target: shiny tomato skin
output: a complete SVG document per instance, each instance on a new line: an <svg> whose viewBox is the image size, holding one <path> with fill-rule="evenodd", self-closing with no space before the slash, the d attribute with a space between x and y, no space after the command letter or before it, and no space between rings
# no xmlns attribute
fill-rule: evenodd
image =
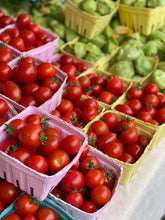
<svg viewBox="0 0 165 220"><path fill-rule="evenodd" d="M73 156L74 155L78 153L81 147L81 140L75 135L70 135L66 136L66 137L62 139L61 144L61 148L68 153L68 154Z"/></svg>
<svg viewBox="0 0 165 220"><path fill-rule="evenodd" d="M47 219L59 220L59 218L55 210L49 207L44 207L40 208L36 213L35 216L36 220L49 220Z"/></svg>
<svg viewBox="0 0 165 220"><path fill-rule="evenodd" d="M7 26L8 25L13 24L13 20L10 16L6 15L2 16L4 17L1 17L0 23L0 27L3 28Z"/></svg>
<svg viewBox="0 0 165 220"><path fill-rule="evenodd" d="M133 115L137 115L140 111L142 108L142 104L140 100L138 99L132 99L128 101L127 104L132 110L133 114Z"/></svg>
<svg viewBox="0 0 165 220"><path fill-rule="evenodd" d="M142 155L143 151L143 148L139 145L135 143L136 144L127 145L125 149L125 153L126 152L130 154L134 157L135 160L140 159L138 158Z"/></svg>
<svg viewBox="0 0 165 220"><path fill-rule="evenodd" d="M13 47L21 52L25 51L25 45L23 39L19 37L15 38L13 38L9 43L9 45Z"/></svg>
<svg viewBox="0 0 165 220"><path fill-rule="evenodd" d="M85 175L85 181L87 185L89 188L93 188L98 185L100 184L104 184L104 176L102 172L97 168L93 168L93 169L88 170L86 174Z"/></svg>
<svg viewBox="0 0 165 220"><path fill-rule="evenodd" d="M109 112L105 113L102 117L103 121L105 121L109 128L110 129L114 129L116 127L118 123L118 119L115 113L111 112Z"/></svg>
<svg viewBox="0 0 165 220"><path fill-rule="evenodd" d="M10 213L10 214L5 215L2 220L21 220L21 218L18 214L14 213Z"/></svg>
<svg viewBox="0 0 165 220"><path fill-rule="evenodd" d="M69 170L68 172L61 181L61 187L64 192L68 193L75 190L75 186L77 191L78 191L82 190L85 184L85 178L84 176L80 171L76 170Z"/></svg>
<svg viewBox="0 0 165 220"><path fill-rule="evenodd" d="M136 117L141 120L145 122L151 123L152 119L152 117L150 113L145 111L140 111L137 115Z"/></svg>
<svg viewBox="0 0 165 220"><path fill-rule="evenodd" d="M153 94L157 95L159 91L159 87L154 83L149 83L146 85L145 86L143 89L145 95L149 94Z"/></svg>
<svg viewBox="0 0 165 220"><path fill-rule="evenodd" d="M59 131L60 130L55 129L57 128L50 127L46 129L45 130L45 136L49 138L49 136L56 136L60 138L58 139L61 139L61 135Z"/></svg>
<svg viewBox="0 0 165 220"><path fill-rule="evenodd" d="M98 100L105 103L109 105L112 104L112 99L114 98L114 94L112 92L106 91L102 91L99 95Z"/></svg>
<svg viewBox="0 0 165 220"><path fill-rule="evenodd" d="M67 64L73 64L74 61L72 56L65 54L63 54L60 59L60 64L63 66Z"/></svg>
<svg viewBox="0 0 165 220"><path fill-rule="evenodd" d="M135 163L135 159L134 158L131 154L124 152L119 159L120 160L126 163L131 163L131 164Z"/></svg>
<svg viewBox="0 0 165 220"><path fill-rule="evenodd" d="M9 80L12 74L12 70L10 66L6 64L1 63L0 66L0 80Z"/></svg>
<svg viewBox="0 0 165 220"><path fill-rule="evenodd" d="M30 23L27 27L27 29L33 32L34 34L38 34L40 31L40 27L36 24Z"/></svg>
<svg viewBox="0 0 165 220"><path fill-rule="evenodd" d="M156 120L161 124L163 124L165 121L165 109L161 108L162 109L158 109L155 116Z"/></svg>
<svg viewBox="0 0 165 220"><path fill-rule="evenodd" d="M54 77L56 74L56 70L54 65L50 63L46 62L42 62L42 63L38 65L37 69L38 73L38 76L39 80L43 80L47 78L48 77Z"/></svg>
<svg viewBox="0 0 165 220"><path fill-rule="evenodd" d="M21 96L23 97L19 100L19 104L25 107L31 106L35 106L38 107L39 105L39 103L36 98L32 95L24 95L26 96Z"/></svg>
<svg viewBox="0 0 165 220"><path fill-rule="evenodd" d="M28 30L23 30L21 33L21 37L23 40L26 46L29 46L34 45L35 41L36 41L36 37L34 33L32 31Z"/></svg>
<svg viewBox="0 0 165 220"><path fill-rule="evenodd" d="M89 169L94 166L97 167L99 167L99 163L98 159L94 156L90 155L88 155L86 156L80 160L80 163L79 167L80 171L84 174L86 174Z"/></svg>
<svg viewBox="0 0 165 220"><path fill-rule="evenodd" d="M133 115L133 111L132 110L128 105L124 104L119 104L115 106L115 109L118 111L131 116Z"/></svg>
<svg viewBox="0 0 165 220"><path fill-rule="evenodd" d="M95 121L91 124L90 131L94 132L98 137L102 135L107 134L109 132L109 128L107 124L103 121L99 120L98 120L96 121Z"/></svg>
<svg viewBox="0 0 165 220"><path fill-rule="evenodd" d="M88 65L86 63L80 62L75 62L74 64L79 72L81 73L87 70L88 69Z"/></svg>
<svg viewBox="0 0 165 220"><path fill-rule="evenodd" d="M46 172L48 168L48 163L45 157L41 155L33 155L32 157L28 158L26 165L32 169L38 171L40 173L44 173L42 174L46 173Z"/></svg>
<svg viewBox="0 0 165 220"><path fill-rule="evenodd" d="M56 91L60 88L61 84L60 80L56 77L47 77L47 78L43 80L41 85L44 86L45 86L51 89L53 93L58 92Z"/></svg>
<svg viewBox="0 0 165 220"><path fill-rule="evenodd" d="M89 106L95 108L97 111L99 109L99 105L97 101L93 98L87 98L82 101L82 106L85 107Z"/></svg>
<svg viewBox="0 0 165 220"><path fill-rule="evenodd" d="M67 154L64 150L58 149L56 150L55 150L51 153L49 154L47 158L48 164L48 170L53 174L57 173L59 171L67 165L68 165L70 161L70 156L69 158L68 152Z"/></svg>
<svg viewBox="0 0 165 220"><path fill-rule="evenodd" d="M62 65L62 70L67 74L68 78L69 81L71 78L76 76L77 68L72 64L67 64L63 66Z"/></svg>
<svg viewBox="0 0 165 220"><path fill-rule="evenodd" d="M7 102L4 100L0 98L0 117L4 116L7 112L9 108Z"/></svg>
<svg viewBox="0 0 165 220"><path fill-rule="evenodd" d="M99 168L102 173L103 173L104 177L104 186L105 184L108 188L113 189L113 187L115 183L116 179L116 175L113 170L111 170L106 167L102 168Z"/></svg>
<svg viewBox="0 0 165 220"><path fill-rule="evenodd" d="M35 197L35 202L33 201L34 197L27 194L22 194L24 195L19 196L16 201L15 204L15 209L17 213L21 216L25 216L30 213L32 214L36 213L39 208L39 204L38 199L37 201Z"/></svg>
<svg viewBox="0 0 165 220"><path fill-rule="evenodd" d="M73 109L73 104L69 99L63 98L62 99L60 104L57 108L57 110L63 114L64 113L67 111L72 111Z"/></svg>
<svg viewBox="0 0 165 220"><path fill-rule="evenodd" d="M35 91L34 95L38 102L41 104L45 102L50 99L53 95L53 93L51 89L45 86L42 86L38 88L39 89Z"/></svg>
<svg viewBox="0 0 165 220"><path fill-rule="evenodd" d="M114 133L110 131L110 132L99 137L97 143L96 142L97 147L99 150L103 150L106 144L110 142L115 141L117 140L117 136L116 133Z"/></svg>
<svg viewBox="0 0 165 220"><path fill-rule="evenodd" d="M86 124L94 119L98 114L96 108L94 108L90 106L86 106L85 108L84 106L80 114L80 119L81 117L82 122Z"/></svg>
<svg viewBox="0 0 165 220"><path fill-rule="evenodd" d="M66 200L65 201L75 207L80 208L82 205L84 201L83 195L79 192L69 192L66 197Z"/></svg>
<svg viewBox="0 0 165 220"><path fill-rule="evenodd" d="M41 125L41 117L37 114L31 114L27 116L24 120L27 124L32 124L30 123L34 124Z"/></svg>
<svg viewBox="0 0 165 220"><path fill-rule="evenodd" d="M158 108L163 108L164 105L165 107L165 94L158 94L157 96L159 101L157 107Z"/></svg>
<svg viewBox="0 0 165 220"><path fill-rule="evenodd" d="M7 138L6 138L2 141L0 143L0 150L7 153L8 154L10 154L11 146L12 145L16 144L15 143L15 140L9 137Z"/></svg>
<svg viewBox="0 0 165 220"><path fill-rule="evenodd" d="M11 36L10 35L6 33L2 33L0 36L0 41L3 41L5 43L9 43L11 40Z"/></svg>
<svg viewBox="0 0 165 220"><path fill-rule="evenodd" d="M109 91L116 95L118 95L122 94L124 87L122 82L119 77L115 77L117 76L112 74L109 78L109 79L106 86L108 90Z"/></svg>
<svg viewBox="0 0 165 220"><path fill-rule="evenodd" d="M146 135L140 134L138 137L138 139L136 143L143 147L144 150L145 148L149 143L151 141L149 139Z"/></svg>
<svg viewBox="0 0 165 220"><path fill-rule="evenodd" d="M125 119L119 121L118 126L119 130L121 131L126 129L127 128L136 128L136 124L135 124L134 120L133 120L129 118L125 118Z"/></svg>
<svg viewBox="0 0 165 220"><path fill-rule="evenodd" d="M51 191L51 195L52 194L58 198L62 199L63 198L62 191L57 187L56 187Z"/></svg>
<svg viewBox="0 0 165 220"><path fill-rule="evenodd" d="M71 86L68 86L66 90L66 96L69 100L74 101L79 100L80 99L82 94L82 90L81 87L77 86L73 86L75 85Z"/></svg>
<svg viewBox="0 0 165 220"><path fill-rule="evenodd" d="M10 80L8 80L4 82L2 86L2 91L4 95L8 97L14 101L18 102L21 98L22 96L21 88L14 82Z"/></svg>
<svg viewBox="0 0 165 220"><path fill-rule="evenodd" d="M0 49L0 56L1 54L0 59L0 64L6 64L11 61L12 61L13 57L11 51L7 51L5 48L1 48L3 49Z"/></svg>
<svg viewBox="0 0 165 220"><path fill-rule="evenodd" d="M142 111L148 112L152 117L153 118L154 118L156 113L156 109L155 108L151 106L152 107L148 106L150 107L144 106L143 106L141 110Z"/></svg>
<svg viewBox="0 0 165 220"><path fill-rule="evenodd" d="M91 81L88 76L84 75L86 76L80 76L78 80L79 80L81 88L84 89L90 88L88 87L91 86Z"/></svg>
<svg viewBox="0 0 165 220"><path fill-rule="evenodd" d="M118 158L122 155L123 151L123 147L122 146L119 142L115 141L114 141L107 143L104 147L103 152L104 150L104 153L113 158Z"/></svg>
<svg viewBox="0 0 165 220"><path fill-rule="evenodd" d="M143 101L143 105L152 105L152 107L155 107L153 108L157 107L158 103L159 103L159 99L158 99L157 95L153 94L148 94L144 96Z"/></svg>
<svg viewBox="0 0 165 220"><path fill-rule="evenodd" d="M41 126L34 124L28 124L22 128L19 133L18 137L20 144L24 147L28 149L32 149L37 147L39 146L41 142L40 141L40 133L42 129Z"/></svg>
<svg viewBox="0 0 165 220"><path fill-rule="evenodd" d="M139 100L143 98L143 89L135 87L132 87L128 89L126 95L126 96L128 100L133 99L139 99Z"/></svg>
<svg viewBox="0 0 165 220"><path fill-rule="evenodd" d="M86 200L86 202L85 200L82 206L81 205L81 210L88 213L93 213L97 211L97 208L94 202L90 200Z"/></svg>
<svg viewBox="0 0 165 220"><path fill-rule="evenodd" d="M23 219L24 220L36 220L36 219L33 214L30 213L26 215Z"/></svg>
<svg viewBox="0 0 165 220"><path fill-rule="evenodd" d="M16 24L19 29L23 29L28 27L30 25L31 21L31 19L29 15L24 13L23 13L19 15L16 20Z"/></svg>
<svg viewBox="0 0 165 220"><path fill-rule="evenodd" d="M26 164L29 158L32 157L32 152L29 150L25 148L21 147L15 151L14 152L10 154L10 156L15 158L25 164Z"/></svg>
<svg viewBox="0 0 165 220"><path fill-rule="evenodd" d="M4 182L0 182L0 199L4 205L8 205L7 206L11 204L18 196L21 192L19 188L15 186L13 186L15 185L6 181L2 181Z"/></svg>
<svg viewBox="0 0 165 220"><path fill-rule="evenodd" d="M125 144L132 144L136 143L136 142L138 139L138 133L136 129L134 128L128 128L130 129L123 130L120 135L120 140Z"/></svg>
<svg viewBox="0 0 165 220"><path fill-rule="evenodd" d="M91 200L97 205L102 206L106 204L111 198L111 192L109 188L107 186L103 185L98 185L92 189L91 194Z"/></svg>
<svg viewBox="0 0 165 220"><path fill-rule="evenodd" d="M54 109L55 110L52 110L51 114L56 117L61 118L61 114L58 110Z"/></svg>

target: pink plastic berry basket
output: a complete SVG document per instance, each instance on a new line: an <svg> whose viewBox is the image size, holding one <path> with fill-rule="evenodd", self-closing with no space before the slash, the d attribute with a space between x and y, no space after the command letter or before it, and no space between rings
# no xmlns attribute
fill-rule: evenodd
<svg viewBox="0 0 165 220"><path fill-rule="evenodd" d="M60 87L57 91L57 92L53 94L52 98L51 98L47 101L39 106L39 109L44 110L48 112L52 109L52 110L57 107L60 103L61 102L63 89L66 83L67 79L67 74L65 73L61 70L55 66L56 71L56 75L54 76L58 77L61 83ZM17 111L20 112L25 109L27 108L23 106L16 102L12 100L6 96L2 94L1 94L4 99L5 99L12 104ZM12 69L16 67L19 64L21 57L18 57L9 63L8 64ZM34 59L36 67L41 63L43 62L43 61L34 57L31 57ZM27 57L28 55L29 54L24 54L23 57Z"/></svg>
<svg viewBox="0 0 165 220"><path fill-rule="evenodd" d="M83 150L87 143L88 138L87 138L86 134L81 131L73 126L61 120L56 117L51 117L51 115L35 107L30 106L28 108L9 120L8 120L6 124L9 124L12 120L17 119L25 119L29 115L34 114L38 114L41 118L44 114L44 118L48 118L48 127L56 128L60 133L62 139L69 135L75 135L80 138L82 144L79 151L70 162L70 163L61 170L54 175L50 175L42 174L28 167L21 162L5 153L5 152L0 151L0 159L1 163L0 170L0 177L5 178L9 182L13 183L15 186L19 186L20 189L26 192L31 195L33 195L38 198L39 202L45 199L50 191L55 187L66 174L71 167L79 158ZM2 125L0 128L0 140L2 141L9 136L5 132L6 125Z"/></svg>
<svg viewBox="0 0 165 220"><path fill-rule="evenodd" d="M100 167L105 167L105 165L108 169L113 170L115 175L116 175L116 179L112 192L112 196L108 203L107 203L101 208L96 211L97 212L92 213L88 213L81 210L64 201L63 200L56 197L53 194L49 193L48 197L61 207L67 212L72 215L75 219L80 220L96 220L98 217L102 212L109 204L112 200L117 190L122 173L122 166L117 163L113 160L112 159L106 158L96 150L91 148L90 149L88 155L92 155L96 157L99 161Z"/></svg>
<svg viewBox="0 0 165 220"><path fill-rule="evenodd" d="M40 31L47 34L47 35L53 39L52 41L44 45L23 53L30 55L28 56L33 56L47 62L51 62L53 57L54 51L59 39L59 37L50 31L42 27L40 27ZM9 25L1 30L0 29L0 34L4 32L7 28L12 28L10 29L17 28L16 24L11 24L13 25ZM9 45L9 48L12 48L17 52L21 54L23 54L20 51ZM0 42L2 42L1 40Z"/></svg>
<svg viewBox="0 0 165 220"><path fill-rule="evenodd" d="M4 100L4 102L5 100L8 105L8 110L6 114L4 116L5 119L8 120L18 114L16 110L10 102L8 102L0 93L0 99Z"/></svg>

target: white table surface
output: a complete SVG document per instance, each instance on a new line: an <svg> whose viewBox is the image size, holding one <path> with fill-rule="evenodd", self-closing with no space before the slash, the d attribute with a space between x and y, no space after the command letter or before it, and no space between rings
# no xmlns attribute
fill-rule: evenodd
<svg viewBox="0 0 165 220"><path fill-rule="evenodd" d="M104 211L98 218L98 220L160 220L165 213L165 138L163 138L156 147L152 150L148 151L148 152L144 160L127 185L123 185L119 184L117 191L109 205L108 205Z"/></svg>

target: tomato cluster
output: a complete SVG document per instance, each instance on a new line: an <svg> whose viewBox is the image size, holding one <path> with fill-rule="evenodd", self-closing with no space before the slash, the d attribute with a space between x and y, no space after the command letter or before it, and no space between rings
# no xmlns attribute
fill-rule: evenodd
<svg viewBox="0 0 165 220"><path fill-rule="evenodd" d="M88 154L89 146L86 146L86 148L83 152L78 162L72 168L64 177L61 181L58 186L53 189L51 193L55 196L63 200L77 208L78 208L86 212L91 213L96 212L100 208L106 204L111 198L113 189L116 179L116 175L113 170L106 167L102 167L98 158L92 154Z"/></svg>
<svg viewBox="0 0 165 220"><path fill-rule="evenodd" d="M47 220L45 219L59 220L58 214L53 208L45 206L45 205L41 207L40 208L38 200L34 197L27 194L21 194L16 200L14 206L15 211L16 212L7 214L1 219L4 220Z"/></svg>
<svg viewBox="0 0 165 220"><path fill-rule="evenodd" d="M84 62L74 61L73 57L69 55L65 54L62 54L59 60L60 61L54 62L52 63L66 73L68 77L68 82L71 79L76 77L80 75L80 74L88 69L88 65Z"/></svg>
<svg viewBox="0 0 165 220"><path fill-rule="evenodd" d="M4 209L5 209L18 197L21 192L19 188L15 186L14 185L14 184L8 182L8 181L1 179L0 180L0 215Z"/></svg>
<svg viewBox="0 0 165 220"><path fill-rule="evenodd" d="M8 135L0 144L0 149L4 152L17 159L27 166L39 172L47 175L51 175L56 173L68 164L79 151L82 143L80 139L75 135L71 135L71 134L67 136L62 138L60 132L55 128L50 125L48 126L47 122L48 118L41 117L37 114L32 114L23 119L14 119L8 124L6 124L6 128L5 130Z"/></svg>
<svg viewBox="0 0 165 220"><path fill-rule="evenodd" d="M9 65L5 64L0 64L0 75L1 93L3 94L12 100L17 102L21 105L26 107L30 105L34 106L38 106L42 104L52 97L54 93L58 90L61 85L61 80L56 75L56 69L54 65L50 63L46 62L42 62L37 66L34 59L30 57L25 57L20 60L13 69Z"/></svg>
<svg viewBox="0 0 165 220"><path fill-rule="evenodd" d="M14 21L11 17L7 15L1 10L0 11L0 29L1 29L7 26L8 25L15 23L14 22Z"/></svg>
<svg viewBox="0 0 165 220"><path fill-rule="evenodd" d="M2 32L0 36L0 40L8 44L21 52L26 51L28 51L46 44L54 40L49 36L45 32L41 31L40 27L36 24L31 23L31 19L29 15L24 13L18 16L15 23L16 27L8 28L7 28Z"/></svg>
<svg viewBox="0 0 165 220"><path fill-rule="evenodd" d="M65 96L64 94L63 96L60 105L54 110L52 110L51 114L62 119L63 120L73 125L82 129L86 124L92 120L99 114L100 110L98 102L95 99L87 97L80 95L82 94L80 86L72 85L67 87ZM75 98L76 96L76 100Z"/></svg>
<svg viewBox="0 0 165 220"><path fill-rule="evenodd" d="M124 87L123 83L119 77L117 75L111 74L106 78L103 77L97 74L97 75L91 72L86 75L84 75L79 77L80 86L81 86L83 90L83 94L97 98L98 100L106 104L110 105L114 102L115 102L118 97L121 96L124 91Z"/></svg>
<svg viewBox="0 0 165 220"><path fill-rule="evenodd" d="M88 137L88 143L112 158L116 158L124 162L131 163L135 163L143 153L143 152L145 148L148 144L150 140L149 139L146 135L138 134L135 122L128 117L119 120L117 116L114 112L107 112L103 114L103 115L100 119L95 121L91 124L89 129L87 133Z"/></svg>
<svg viewBox="0 0 165 220"><path fill-rule="evenodd" d="M137 118L145 122L151 123L152 124L158 126L164 123L165 121L165 108L164 110L165 102L165 94L163 94L159 93L159 89L157 85L153 83L150 83L146 85L145 84L144 88L138 87L132 86L134 87L129 88L126 94L127 99L126 104L120 104L115 106L115 109L122 112L126 114Z"/></svg>
<svg viewBox="0 0 165 220"><path fill-rule="evenodd" d="M13 60L13 54L11 49L2 44L0 46L0 72L2 67L3 69L3 65L8 63L9 62Z"/></svg>

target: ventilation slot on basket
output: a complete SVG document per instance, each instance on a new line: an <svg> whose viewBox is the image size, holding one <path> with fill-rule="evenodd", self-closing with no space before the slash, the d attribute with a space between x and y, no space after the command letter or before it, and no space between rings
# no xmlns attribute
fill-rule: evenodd
<svg viewBox="0 0 165 220"><path fill-rule="evenodd" d="M141 24L140 29L140 33L143 33L143 26Z"/></svg>
<svg viewBox="0 0 165 220"><path fill-rule="evenodd" d="M34 191L32 187L30 187L30 195L33 195L33 191Z"/></svg>
<svg viewBox="0 0 165 220"><path fill-rule="evenodd" d="M77 23L76 27L76 31L78 34L79 27Z"/></svg>
<svg viewBox="0 0 165 220"><path fill-rule="evenodd" d="M86 34L87 30L85 28L84 30L84 35L86 38Z"/></svg>
<svg viewBox="0 0 165 220"><path fill-rule="evenodd" d="M19 183L18 179L17 181L16 179L16 184L20 189Z"/></svg>
<svg viewBox="0 0 165 220"><path fill-rule="evenodd" d="M6 179L6 172L4 171L3 172L5 181Z"/></svg>
<svg viewBox="0 0 165 220"><path fill-rule="evenodd" d="M152 33L154 31L154 27L155 25L153 23L151 30Z"/></svg>

